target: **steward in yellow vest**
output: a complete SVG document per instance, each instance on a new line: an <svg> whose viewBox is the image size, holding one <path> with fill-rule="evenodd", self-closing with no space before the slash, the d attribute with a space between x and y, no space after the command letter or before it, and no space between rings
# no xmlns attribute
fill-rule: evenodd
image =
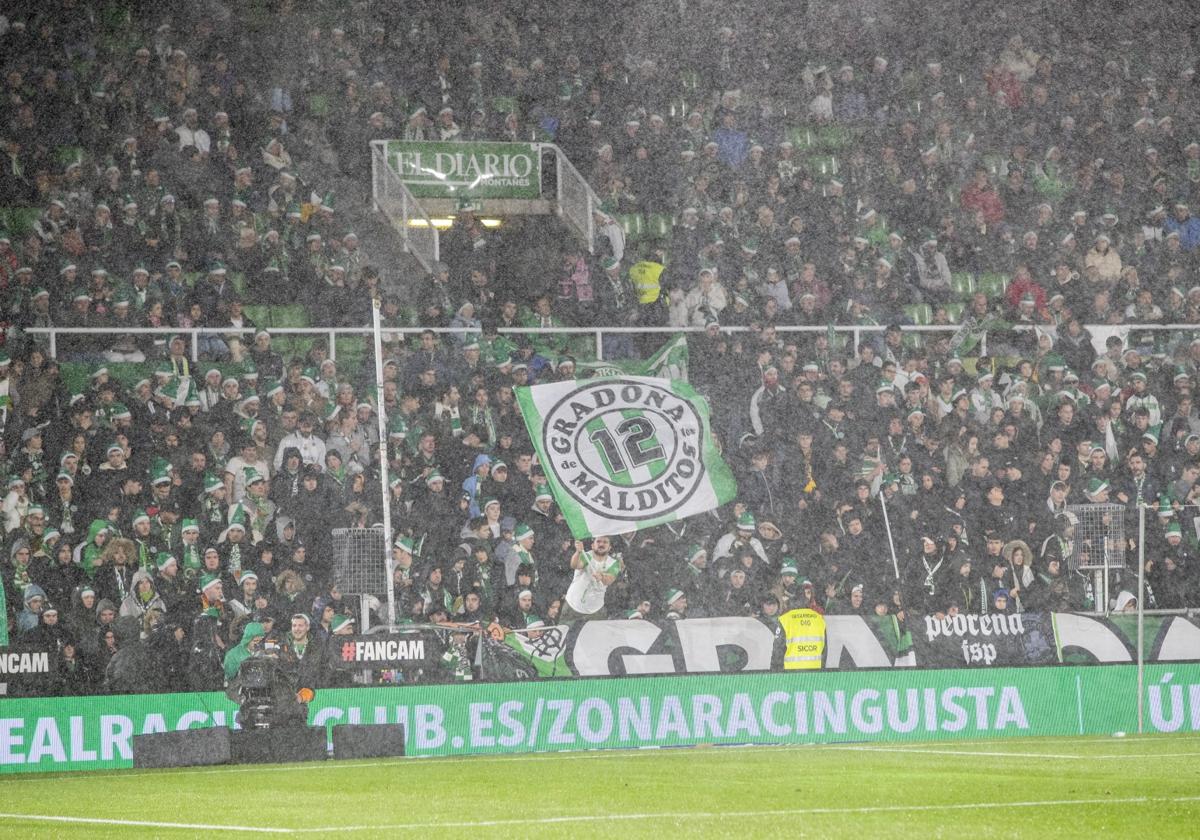
<svg viewBox="0 0 1200 840"><path fill-rule="evenodd" d="M780 636L784 640L783 670L810 669L821 669L825 644L826 619L819 613L809 608L801 608L791 610L779 616Z"/></svg>

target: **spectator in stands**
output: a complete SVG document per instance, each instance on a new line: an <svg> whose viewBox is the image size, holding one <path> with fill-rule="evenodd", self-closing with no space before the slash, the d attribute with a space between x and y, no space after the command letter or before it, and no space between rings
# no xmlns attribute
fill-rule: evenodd
<svg viewBox="0 0 1200 840"><path fill-rule="evenodd" d="M1073 527L1056 521L1094 479L1112 481L1114 498L1179 508L1192 503L1197 445L1191 398L1200 357L1192 326L1200 321L1200 222L1192 214L1200 168L1195 84L1159 91L1123 77L1153 54L1160 76L1179 74L1188 27L1153 34L1119 11L1096 57L1065 31L996 37L978 17L944 24L957 43L982 44L969 54L922 42L867 61L836 43L911 44L909 24L823 9L821 48L807 44L812 14L772 15L715 33L694 18L655 22L669 41L710 45L641 62L635 38L606 40L584 56L562 51L578 10L554 3L535 30L498 11L510 36L493 62L472 64L428 47L458 38L455 12L433 7L412 37L353 10L331 35L284 14L262 26L240 10L214 23L192 8L141 9L118 35L39 16L39 40L0 33L0 55L19 79L53 71L56 85L16 85L0 103L0 299L10 371L0 378L8 622L61 649L65 691L84 690L117 661L111 685L130 686L129 665L156 671L145 685L220 688L224 653L238 644L234 602L263 593L270 604L299 576L305 603L283 609L301 664L312 659L298 622L315 594L330 592L331 527L383 518L375 488L388 475L395 527L412 537L404 609L442 607L489 619L528 588L541 618L564 597L563 620L625 614L645 601L681 616L760 613L766 593L787 605L920 618L929 611L966 611L1017 610L1082 608L1088 582L1068 568ZM524 329L665 324L688 329L687 379L711 401L714 431L741 479L736 504L643 534L654 550L620 538L584 563L547 488L511 388L581 376L594 342ZM548 133L613 207L592 207L592 242L566 231L555 217L503 218L498 228L469 200L456 213L430 277L415 270L371 205L369 139L525 141ZM1195 538L1172 522L1149 524L1151 606L1197 606ZM381 288L386 326L431 330L385 343L383 403L374 391L374 353L347 335L321 350L276 329L365 324ZM525 587L464 606L483 570L510 559L522 520L535 535ZM649 357L666 337L604 335L604 359ZM1008 572L970 562L989 529L1001 531ZM765 26L798 48L797 59L754 58ZM23 608L36 589L69 614L55 626ZM798 513L776 540L739 517ZM457 498L479 457L494 464L474 500ZM889 569L880 500L887 501L901 583ZM374 443L376 415L389 429L386 468ZM317 645L333 625L322 608L308 630ZM179 326L179 337L130 335L141 326ZM283 73L260 56L308 56ZM68 61L65 43L79 40L90 61ZM101 328L100 335L32 332L61 327ZM69 624L77 647L51 628Z"/></svg>

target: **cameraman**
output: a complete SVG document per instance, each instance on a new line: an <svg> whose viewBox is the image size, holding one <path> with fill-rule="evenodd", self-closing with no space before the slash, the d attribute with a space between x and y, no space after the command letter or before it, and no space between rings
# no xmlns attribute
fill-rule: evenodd
<svg viewBox="0 0 1200 840"><path fill-rule="evenodd" d="M259 622L250 622L245 626L240 643L226 653L223 664L226 681L232 681L237 675L240 667L245 660L257 654L266 635L265 627Z"/></svg>

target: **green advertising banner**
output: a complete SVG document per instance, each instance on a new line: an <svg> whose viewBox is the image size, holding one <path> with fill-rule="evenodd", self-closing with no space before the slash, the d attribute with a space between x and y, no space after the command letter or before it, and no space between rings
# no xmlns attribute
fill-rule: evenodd
<svg viewBox="0 0 1200 840"><path fill-rule="evenodd" d="M1136 667L1120 666L1072 667L767 673L323 690L309 709L312 725L400 723L407 728L408 754L414 756L750 743L793 744L862 741L921 741L1026 736L1094 735L1136 731ZM235 706L220 693L10 700L0 701L0 772L67 771L132 767L132 737L137 734L233 724ZM1200 732L1200 664L1146 667L1146 725L1149 732Z"/></svg>
<svg viewBox="0 0 1200 840"><path fill-rule="evenodd" d="M541 158L537 145L524 143L477 142L413 142L392 140L387 143L386 160L415 197L462 199L538 199L541 194Z"/></svg>

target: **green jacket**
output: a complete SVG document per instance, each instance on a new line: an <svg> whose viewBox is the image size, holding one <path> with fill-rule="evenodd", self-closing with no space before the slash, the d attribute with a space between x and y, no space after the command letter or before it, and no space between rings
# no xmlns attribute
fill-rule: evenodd
<svg viewBox="0 0 1200 840"><path fill-rule="evenodd" d="M227 680L231 680L236 676L241 665L250 655L249 644L256 638L262 638L265 634L264 626L257 622L250 622L244 628L241 642L226 653L223 663L224 672Z"/></svg>
<svg viewBox="0 0 1200 840"><path fill-rule="evenodd" d="M86 543L81 554L81 566L89 578L94 577L96 561L103 550L103 546L96 543L96 537L103 531L111 530L107 520L101 519L94 519L89 526Z"/></svg>

